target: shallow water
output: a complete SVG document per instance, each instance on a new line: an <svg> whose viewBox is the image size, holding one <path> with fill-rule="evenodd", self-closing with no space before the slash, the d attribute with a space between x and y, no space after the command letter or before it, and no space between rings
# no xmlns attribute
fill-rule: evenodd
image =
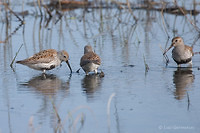
<svg viewBox="0 0 200 133"><path fill-rule="evenodd" d="M171 49L167 54L170 61L167 67L166 67L160 46L164 49L170 45L171 39L175 36L180 36L184 38L185 44L194 46L194 52L200 51L200 47L198 37L198 33L193 26L186 20L184 16L177 16L165 13L164 15L166 30L164 26L161 13L156 11L140 10L134 10L133 14L138 20L137 24L128 10L108 9L88 9L88 11L81 9L72 10L64 13L60 20L54 11L53 16L49 23L45 17L37 16L35 12L39 10L25 2L24 9L29 11L30 15L25 17L25 24L14 33L15 29L20 23L14 15L9 16L9 24L6 26L5 17L2 10L0 25L1 29L0 38L2 42L7 36L13 33L7 43L0 44L0 129L0 133L11 132L82 132L86 133L91 132L112 132L124 133L133 132L165 132L196 133L200 132L199 124L200 122L200 91L199 86L200 72L197 67L200 67L200 55L193 56L193 68L177 68L175 63L171 57ZM29 68L25 66L14 63L13 69L9 66L22 43L23 45L15 60L20 60L28 57L41 50L52 48L58 50L64 49L69 52L71 66L73 70L72 76L65 62L61 66L49 71L44 75L40 72ZM83 49L86 44L92 45L95 51L102 58L102 64L99 71L102 70L106 76L91 75L86 76L82 69L79 74L75 72L80 68L79 63L80 59L83 54ZM13 11L22 11L22 5L16 2L12 6ZM199 21L199 14L195 17L188 15L189 19L196 19L197 26L200 27ZM145 61L150 70L145 71ZM111 100L108 108L109 96L114 95ZM187 3L187 6L191 8L193 6ZM195 8L200 10L199 5ZM169 41L167 34L169 34Z"/></svg>

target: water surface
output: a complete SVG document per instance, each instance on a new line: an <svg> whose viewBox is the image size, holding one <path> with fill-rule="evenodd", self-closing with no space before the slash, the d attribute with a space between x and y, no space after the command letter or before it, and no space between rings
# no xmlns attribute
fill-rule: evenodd
<svg viewBox="0 0 200 133"><path fill-rule="evenodd" d="M29 1L24 2L24 10L28 10L29 15L24 17L26 23L15 30L20 24L17 18L11 14L7 16L8 22L6 20L5 11L2 11L0 23L1 30L0 39L2 42L7 36L11 35L6 43L0 44L0 132L42 132L82 132L86 133L91 132L113 132L123 133L134 132L165 132L196 133L200 132L199 124L200 122L200 91L199 86L200 72L197 67L200 67L200 55L195 55L193 59L193 68L182 68L178 69L176 64L171 57L171 50L167 54L170 60L168 66L165 65L165 60L162 55L162 50L169 46L173 37L178 36L183 37L185 44L194 46L194 51L198 52L200 49L197 30L184 16L164 13L164 24L161 12L148 10L134 10L132 15L128 9L120 10L116 8L102 9L90 9L86 10L82 8L65 12L61 12L63 16L60 19L54 10L53 16L49 22L47 18L40 16L38 8L31 6ZM28 57L41 50L48 49L64 50L68 51L73 72L71 76L66 63L62 63L62 66L49 71L44 75L40 72L18 64L13 63L13 69L9 66L22 43L23 45L15 60L20 60ZM102 64L100 68L104 73L104 78L94 74L86 76L82 69L79 74L75 72L80 68L79 63L80 59L83 54L83 47L88 44L92 45L95 51L102 58ZM22 11L22 3L16 3L11 4L12 9L17 12ZM199 19L199 15L195 16L187 15L190 20L195 19L196 25L200 28ZM115 94L108 109L109 98L112 94ZM188 9L192 9L192 3L184 3ZM148 66L149 70L145 72L145 62ZM195 9L200 10L199 5ZM137 23L134 17L138 18ZM41 9L44 13L46 9Z"/></svg>

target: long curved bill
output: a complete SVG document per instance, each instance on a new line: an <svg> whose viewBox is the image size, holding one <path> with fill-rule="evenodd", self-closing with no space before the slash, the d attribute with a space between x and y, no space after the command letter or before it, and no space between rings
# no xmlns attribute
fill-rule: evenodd
<svg viewBox="0 0 200 133"><path fill-rule="evenodd" d="M70 65L69 62L70 61L66 61L67 64L69 68L71 73L72 73L72 70Z"/></svg>
<svg viewBox="0 0 200 133"><path fill-rule="evenodd" d="M163 55L165 55L167 52L168 51L174 46L172 44L169 48L164 51Z"/></svg>

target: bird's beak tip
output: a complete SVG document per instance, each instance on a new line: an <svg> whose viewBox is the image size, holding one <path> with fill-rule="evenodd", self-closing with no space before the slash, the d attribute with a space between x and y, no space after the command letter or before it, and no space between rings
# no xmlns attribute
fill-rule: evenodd
<svg viewBox="0 0 200 133"><path fill-rule="evenodd" d="M70 73L72 73L72 70L68 60L66 62L70 70Z"/></svg>
<svg viewBox="0 0 200 133"><path fill-rule="evenodd" d="M164 51L163 55L165 55L167 52L168 51L173 47L173 43L169 48Z"/></svg>

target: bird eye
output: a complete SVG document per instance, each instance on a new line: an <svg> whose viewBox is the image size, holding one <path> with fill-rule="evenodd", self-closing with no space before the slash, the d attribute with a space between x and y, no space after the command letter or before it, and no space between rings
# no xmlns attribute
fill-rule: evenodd
<svg viewBox="0 0 200 133"><path fill-rule="evenodd" d="M175 40L176 43L178 40Z"/></svg>
<svg viewBox="0 0 200 133"><path fill-rule="evenodd" d="M65 58L66 58L65 54L64 57Z"/></svg>

